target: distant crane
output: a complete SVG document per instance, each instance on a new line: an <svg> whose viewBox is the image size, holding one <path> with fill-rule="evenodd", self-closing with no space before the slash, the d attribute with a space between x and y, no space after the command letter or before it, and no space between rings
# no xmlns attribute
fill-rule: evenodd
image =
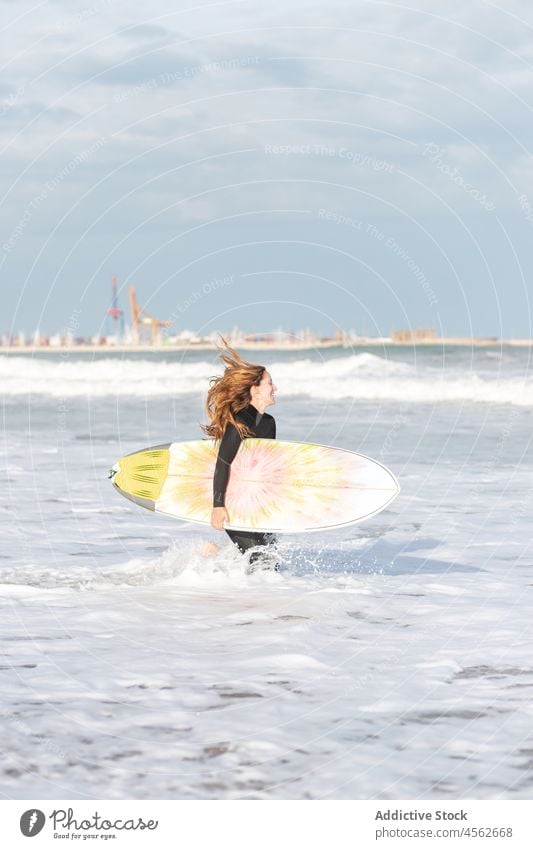
<svg viewBox="0 0 533 849"><path fill-rule="evenodd" d="M107 309L108 325L108 329L111 329L111 334L122 340L124 336L124 314L122 309L118 305L117 282L117 277L113 275L112 282L112 295L111 306ZM117 325L119 327L119 331L117 334Z"/></svg>
<svg viewBox="0 0 533 849"><path fill-rule="evenodd" d="M158 344L161 340L161 328L169 326L173 323L169 320L161 320L155 318L144 310L137 302L134 288L130 287L129 292L131 316L133 329L134 339L136 343L141 343L148 332L151 344Z"/></svg>

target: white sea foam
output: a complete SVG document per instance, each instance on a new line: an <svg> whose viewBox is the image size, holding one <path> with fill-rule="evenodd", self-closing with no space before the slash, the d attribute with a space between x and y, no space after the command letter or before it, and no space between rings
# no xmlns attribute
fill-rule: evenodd
<svg viewBox="0 0 533 849"><path fill-rule="evenodd" d="M524 376L507 374L504 378L498 371L478 373L465 367L444 369L426 364L414 366L367 353L360 353L317 361L306 358L289 362L275 362L270 368L278 388L278 397L298 395L312 398L398 401L414 403L464 402L533 406L533 385ZM206 393L210 377L221 371L217 365L206 361L194 362L133 360L122 358L52 360L5 356L0 358L0 380L4 396L41 395L58 398L122 396L141 397L170 397L193 393Z"/></svg>
<svg viewBox="0 0 533 849"><path fill-rule="evenodd" d="M148 562L144 559L134 558L96 570L93 563L79 563L74 570L70 563L57 558L55 564L18 563L10 567L5 565L0 571L0 599L16 587L34 588L38 592L45 590L61 590L104 591L120 587L176 585L199 588L221 584L227 588L233 585L246 586L250 581L246 573L247 559L226 539L214 556L207 557L202 554L202 545L198 540L182 542L172 545L158 557Z"/></svg>

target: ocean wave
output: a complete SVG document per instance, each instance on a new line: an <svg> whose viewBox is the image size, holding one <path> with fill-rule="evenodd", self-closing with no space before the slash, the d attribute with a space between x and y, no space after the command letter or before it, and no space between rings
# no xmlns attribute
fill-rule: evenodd
<svg viewBox="0 0 533 849"><path fill-rule="evenodd" d="M69 559L68 565L57 564L44 566L34 563L6 566L0 569L0 594L19 593L21 587L28 587L35 591L58 590L102 590L120 587L150 586L178 581L201 585L204 581L213 581L215 577L226 578L231 577L246 578L243 559L233 546L228 545L214 557L207 558L201 554L202 544L198 542L182 542L172 545L157 558L150 560L134 558L125 562L97 569L77 563L74 567Z"/></svg>
<svg viewBox="0 0 533 849"><path fill-rule="evenodd" d="M329 400L349 399L417 403L466 402L533 406L533 388L530 382L516 376L477 374L471 371L423 365L413 366L367 353L316 361L306 358L290 362L276 362L270 368L278 390L278 399L287 396L304 396ZM90 397L127 396L144 398L169 397L207 392L210 378L221 371L217 364L204 361L194 363L108 358L89 361L71 359L63 361L4 356L0 358L0 381L4 397L38 395L60 399Z"/></svg>
<svg viewBox="0 0 533 849"><path fill-rule="evenodd" d="M207 538L191 540L177 539L157 557L145 559L138 557L98 568L79 561L58 562L51 564L17 562L0 568L0 597L10 596L19 597L53 591L102 591L131 587L148 587L161 585L185 587L189 589L244 588L254 584L274 581L279 584L281 575L290 579L290 575L298 575L299 579L341 574L347 578L352 574L383 572L383 566L378 564L374 555L369 555L368 562L362 563L360 559L365 548L373 540L369 537L361 536L356 539L300 545L278 539L277 548L282 568L282 573L260 570L252 574L247 571L249 565L247 556L243 556L229 540L219 541L217 553L207 557L203 552Z"/></svg>

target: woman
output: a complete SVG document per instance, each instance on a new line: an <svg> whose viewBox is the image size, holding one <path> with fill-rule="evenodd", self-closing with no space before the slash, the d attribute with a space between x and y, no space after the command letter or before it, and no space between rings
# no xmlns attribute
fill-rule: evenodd
<svg viewBox="0 0 533 849"><path fill-rule="evenodd" d="M276 439L276 426L274 418L265 412L266 407L275 404L275 388L269 373L265 367L247 362L223 340L225 346L220 355L226 366L223 376L211 379L206 404L210 424L201 428L209 437L220 441L213 481L213 507L211 521L212 526L218 530L224 530L224 523L232 521L225 506L225 497L232 464L242 440L247 437ZM243 554L253 547L271 545L275 540L273 534L226 530L227 534ZM263 556L260 550L251 553L249 560L250 565Z"/></svg>

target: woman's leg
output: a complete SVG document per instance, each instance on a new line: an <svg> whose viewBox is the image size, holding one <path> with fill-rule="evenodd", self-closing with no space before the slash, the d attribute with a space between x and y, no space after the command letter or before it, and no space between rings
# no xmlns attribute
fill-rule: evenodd
<svg viewBox="0 0 533 849"><path fill-rule="evenodd" d="M241 553L245 553L250 549L259 546L269 546L274 544L276 540L275 534L252 532L225 530L232 541L239 549ZM253 563L262 557L262 552L258 551L254 551L250 554L249 563ZM277 562L274 566L275 570L279 569Z"/></svg>

